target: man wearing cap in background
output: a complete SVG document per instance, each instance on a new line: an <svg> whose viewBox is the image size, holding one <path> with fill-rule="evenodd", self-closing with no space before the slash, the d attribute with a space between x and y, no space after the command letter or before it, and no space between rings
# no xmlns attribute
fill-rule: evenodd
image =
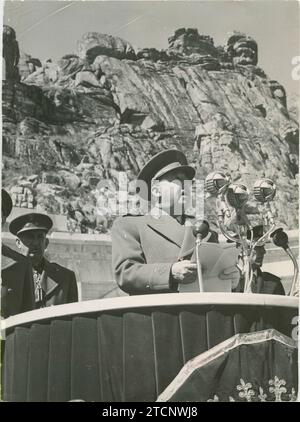
<svg viewBox="0 0 300 422"><path fill-rule="evenodd" d="M56 263L49 262L44 255L50 240L46 236L53 224L51 218L44 214L34 213L29 213L18 217L10 222L9 229L11 233L17 236L16 243L22 254L29 257L32 263L36 308L64 304L78 301L78 293L76 280L74 272Z"/></svg>
<svg viewBox="0 0 300 422"><path fill-rule="evenodd" d="M251 263L253 274L252 283L251 288L253 293L271 294L280 295L285 295L285 291L281 282L280 278L271 273L262 271L261 268L263 264L264 256L266 253L265 246L260 244L254 247L254 252L251 259ZM255 242L262 237L264 233L262 225L258 225L253 228L253 241ZM244 280L242 277L240 281L234 292L244 292ZM248 230L247 235L248 240L252 239L251 238L251 232Z"/></svg>
<svg viewBox="0 0 300 422"><path fill-rule="evenodd" d="M139 194L142 199L149 201L154 197L154 205L146 216L126 216L116 219L112 228L112 263L117 283L122 290L132 295L137 294L145 294L177 292L179 283L186 284L194 282L197 276L197 266L190 259L194 250L195 240L188 217L184 212L184 181L190 181L194 178L195 172L194 168L188 165L185 155L177 150L166 150L154 156L144 167L138 175L138 181L141 186ZM232 278L231 272L237 272L236 268L232 268L228 273L223 275L225 279ZM210 241L211 233L210 231L203 241Z"/></svg>
<svg viewBox="0 0 300 422"><path fill-rule="evenodd" d="M33 278L31 264L29 260L4 244L2 244L1 273L1 317L6 318L13 315L32 310L35 308ZM2 218L2 228L5 223L7 218L10 214L12 209L12 201L9 194L2 188L1 202Z"/></svg>

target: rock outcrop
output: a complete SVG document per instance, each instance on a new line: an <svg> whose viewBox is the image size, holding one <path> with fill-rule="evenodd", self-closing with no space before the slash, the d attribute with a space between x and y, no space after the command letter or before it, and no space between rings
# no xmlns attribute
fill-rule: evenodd
<svg viewBox="0 0 300 422"><path fill-rule="evenodd" d="M72 214L69 204L79 212L76 204L81 197L80 211L88 221L88 212L81 211L85 205L94 208L101 221L101 227L109 227L113 206L103 200L97 185L105 179L117 183L120 172L125 172L132 181L144 163L154 154L163 149L175 147L183 150L197 170L198 177L203 178L212 170L224 171L251 188L258 177L271 177L278 186L277 199L273 206L281 223L291 228L297 225L298 141L298 126L294 115L289 115L285 90L277 81L270 80L257 65L257 45L254 40L241 33L231 34L225 46L215 46L212 37L201 35L194 29L178 29L170 39L167 50L143 49L136 52L127 42L115 37L94 33L84 35L78 45L78 54L68 54L57 62L48 61L24 78L22 83L3 83L3 136L4 186L18 186L20 176L38 175L37 185L31 188L34 204L40 204L47 210ZM136 213L136 199L133 195L129 200ZM108 190L113 198L116 192L109 186ZM209 219L212 209L209 205L206 211ZM257 208L250 202L254 214Z"/></svg>
<svg viewBox="0 0 300 422"><path fill-rule="evenodd" d="M199 34L197 29L193 28L181 28L175 31L174 35L168 38L169 43L168 52L177 54L190 56L188 55L194 54L207 55L215 57L218 55L217 49L214 47L214 43L213 39L209 36Z"/></svg>
<svg viewBox="0 0 300 422"><path fill-rule="evenodd" d="M10 81L18 81L19 79L18 65L20 57L19 47L18 43L16 39L16 35L15 30L11 27L7 25L3 25L3 36L2 53L4 69L3 70L3 79Z"/></svg>
<svg viewBox="0 0 300 422"><path fill-rule="evenodd" d="M227 44L227 51L228 55L234 65L252 65L256 66L258 61L258 47L256 41L250 37L248 37L244 34L238 32L234 32L228 39Z"/></svg>
<svg viewBox="0 0 300 422"><path fill-rule="evenodd" d="M21 81L22 81L28 77L29 75L33 73L37 70L42 67L42 64L40 60L36 58L34 58L27 54L23 52L20 53L20 58L18 66Z"/></svg>
<svg viewBox="0 0 300 422"><path fill-rule="evenodd" d="M93 63L93 62L97 56L104 55L117 58L118 59L125 59L134 60L136 57L135 52L132 46L126 41L118 37L105 34L101 34L96 32L89 32L85 34L79 42L78 40L77 48L79 56L80 57L89 61L87 62Z"/></svg>

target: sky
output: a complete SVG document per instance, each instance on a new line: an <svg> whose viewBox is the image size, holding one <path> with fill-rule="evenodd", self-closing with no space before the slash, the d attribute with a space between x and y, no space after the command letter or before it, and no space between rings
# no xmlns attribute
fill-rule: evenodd
<svg viewBox="0 0 300 422"><path fill-rule="evenodd" d="M252 37L258 42L258 65L263 68L270 78L275 79L284 85L288 94L299 91L299 81L293 81L291 75L293 67L291 61L294 56L300 56L299 37L299 2L294 0L224 1L141 1L58 1L54 0L48 1L40 0L10 1L6 0L4 4L3 22L16 30L18 42L21 50L42 60L50 58L54 60L66 54L76 52L76 43L86 31L94 31L118 36L130 42L135 48L150 47L161 49L168 47L168 38L180 27L198 28L199 33L212 36L216 45L224 45L229 31L238 30Z"/></svg>

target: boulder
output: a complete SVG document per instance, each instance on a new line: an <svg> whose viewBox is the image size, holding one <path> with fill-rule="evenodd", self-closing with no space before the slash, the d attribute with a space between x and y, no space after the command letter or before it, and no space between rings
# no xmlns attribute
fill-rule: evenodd
<svg viewBox="0 0 300 422"><path fill-rule="evenodd" d="M175 31L174 35L168 38L169 46L167 52L170 53L177 53L185 55L190 55L196 53L203 55L217 56L218 54L217 49L215 48L213 39L209 36L205 35L200 35L196 28L181 28Z"/></svg>
<svg viewBox="0 0 300 422"><path fill-rule="evenodd" d="M144 48L138 50L136 56L138 61L139 60L141 59L148 60L155 62L159 60L169 60L169 57L166 52L162 50L160 51L154 48Z"/></svg>
<svg viewBox="0 0 300 422"><path fill-rule="evenodd" d="M75 79L75 87L77 87L80 85L86 86L88 87L92 86L93 87L99 87L103 86L100 83L100 82L95 75L95 74L90 71L81 71L77 73Z"/></svg>
<svg viewBox="0 0 300 422"><path fill-rule="evenodd" d="M42 63L41 62L38 58L34 58L24 52L20 51L20 58L18 66L19 70L21 81L25 79L31 74L37 70L37 69L42 67Z"/></svg>
<svg viewBox="0 0 300 422"><path fill-rule="evenodd" d="M150 117L152 116L147 116L143 121L142 125L141 123L141 128L144 130L149 130L161 132L165 130L164 124L161 120Z"/></svg>
<svg viewBox="0 0 300 422"><path fill-rule="evenodd" d="M57 70L60 78L72 78L74 79L77 73L85 69L88 65L85 60L80 59L78 56L65 56L59 60L56 65L57 66ZM50 67L52 66L47 66Z"/></svg>
<svg viewBox="0 0 300 422"><path fill-rule="evenodd" d="M81 182L80 178L75 174L70 172L64 171L60 171L59 174L61 177L66 186L70 189L75 190L80 186Z"/></svg>
<svg viewBox="0 0 300 422"><path fill-rule="evenodd" d="M238 32L233 32L229 37L227 41L227 52L229 57L234 65L243 65L247 66L252 65L256 66L258 61L258 47L256 41L252 38L242 33Z"/></svg>
<svg viewBox="0 0 300 422"><path fill-rule="evenodd" d="M106 34L102 34L97 32L88 32L83 35L81 39L77 44L77 49L79 57L83 59L87 59L89 63L93 63L93 62L97 56L102 55L112 57L119 59L124 59L135 60L136 56L133 47L126 41L118 37Z"/></svg>

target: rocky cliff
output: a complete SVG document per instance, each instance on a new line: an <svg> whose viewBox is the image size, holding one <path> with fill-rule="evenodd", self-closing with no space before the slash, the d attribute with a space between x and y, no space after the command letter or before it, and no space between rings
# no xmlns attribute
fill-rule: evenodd
<svg viewBox="0 0 300 422"><path fill-rule="evenodd" d="M169 48L165 50L145 49L135 51L129 43L119 38L93 32L84 35L79 42L76 54L68 54L56 62L49 61L42 63L22 53L23 60L19 68L19 81L7 79L3 83L3 182L11 191L15 204L19 206L38 207L52 212L69 213L70 219L93 229L105 231L110 222L109 189L97 189L98 183L105 178L115 182L120 171L126 172L130 180L134 179L139 170L152 155L163 149L175 147L185 151L189 160L197 169L198 177L202 178L213 170L222 170L251 188L258 177L268 177L274 180L278 187L277 199L274 205L279 221L291 228L297 225L298 183L298 127L294 110L289 114L284 87L276 81L270 80L257 63L258 46L254 40L241 33L232 33L225 46L215 46L212 38L199 34L197 30L181 28L169 40ZM206 211L209 217L212 211L209 206Z"/></svg>

